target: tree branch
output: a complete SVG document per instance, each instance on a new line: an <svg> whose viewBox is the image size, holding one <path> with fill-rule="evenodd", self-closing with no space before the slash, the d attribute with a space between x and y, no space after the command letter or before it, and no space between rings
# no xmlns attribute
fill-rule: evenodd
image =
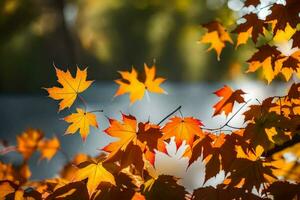
<svg viewBox="0 0 300 200"><path fill-rule="evenodd" d="M277 145L273 148L267 151L262 155L265 157L270 157L276 153L281 151L298 143L300 143L300 135L298 134L297 134L293 136L291 140L289 140L284 143L280 145Z"/></svg>

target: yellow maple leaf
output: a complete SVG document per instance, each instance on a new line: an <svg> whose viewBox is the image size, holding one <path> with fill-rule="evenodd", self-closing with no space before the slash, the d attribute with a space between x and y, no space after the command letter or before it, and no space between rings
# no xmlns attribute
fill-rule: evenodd
<svg viewBox="0 0 300 200"><path fill-rule="evenodd" d="M59 104L59 111L60 111L66 108L70 108L76 99L78 95L84 91L90 86L93 81L88 81L86 80L87 76L87 69L86 67L83 71L78 68L77 69L76 75L74 78L68 69L66 72L65 72L57 68L55 68L57 77L58 79L58 83L60 83L62 87L59 87L45 88L48 92L50 97L56 100L61 100Z"/></svg>
<svg viewBox="0 0 300 200"><path fill-rule="evenodd" d="M40 141L38 145L38 148L41 153L41 155L40 159L46 159L51 160L54 155L56 154L60 147L60 143L57 137L53 137L52 139L45 139Z"/></svg>
<svg viewBox="0 0 300 200"><path fill-rule="evenodd" d="M285 42L289 41L296 31L296 29L292 28L288 23L284 30L278 30L273 38L273 41L276 46L276 44L279 45L281 43L285 43Z"/></svg>
<svg viewBox="0 0 300 200"><path fill-rule="evenodd" d="M144 84L137 79L138 77L138 75L135 69L133 67L131 71L132 72L122 71L118 72L120 73L122 77L125 81L118 79L120 80L115 80L116 83L120 85L117 91L114 96L118 96L122 95L126 93L129 93L130 102L133 103L137 100L141 100L143 98L145 90L145 88Z"/></svg>
<svg viewBox="0 0 300 200"><path fill-rule="evenodd" d="M298 162L297 161L300 157L300 153L299 148L300 150L300 144L296 144L294 145L274 154L272 157L273 161L272 160L273 165L277 167L274 171L275 175L283 177L288 180L299 182L300 180L300 166Z"/></svg>
<svg viewBox="0 0 300 200"><path fill-rule="evenodd" d="M109 183L113 185L116 185L114 177L108 170L103 167L102 162L94 163L96 162L88 162L88 161L84 163L81 163L85 165L82 167L81 168L80 165L78 170L75 174L75 179L76 181L80 181L85 179L89 179L87 181L87 186L89 194L92 195L100 183L105 182Z"/></svg>
<svg viewBox="0 0 300 200"><path fill-rule="evenodd" d="M73 113L70 115L64 118L65 121L72 124L67 128L66 133L67 134L74 134L79 128L79 132L84 142L86 139L86 138L90 131L90 127L88 126L92 126L98 128L98 124L96 119L96 115L90 112L87 112L82 109L78 108L76 109L78 113Z"/></svg>
<svg viewBox="0 0 300 200"><path fill-rule="evenodd" d="M166 93L160 86L160 84L164 82L166 80L163 78L157 78L155 77L156 73L156 68L154 64L152 67L148 67L145 63L144 67L145 75L145 80L144 82L139 80L137 71L132 67L132 68L131 72L123 71L118 72L121 74L122 79L115 80L115 81L119 86L119 87L114 96L119 96L128 93L129 95L131 105L132 104L136 101L142 99L146 91L152 92L155 93Z"/></svg>
<svg viewBox="0 0 300 200"><path fill-rule="evenodd" d="M252 33L253 27L252 27L247 30L247 31L239 33L237 39L237 41L236 48L241 45L244 44L246 44L249 38L251 37Z"/></svg>
<svg viewBox="0 0 300 200"><path fill-rule="evenodd" d="M166 80L163 78L155 78L156 73L156 69L155 66L149 67L148 68L147 64L144 64L144 68L146 76L145 85L145 89L151 92L158 93L165 93L165 92L160 86L160 84L164 82Z"/></svg>
<svg viewBox="0 0 300 200"><path fill-rule="evenodd" d="M281 65L281 63L277 61L278 62L274 62L272 59L274 58L272 57L271 56L264 59L261 60L263 61L257 61L255 60L250 62L249 65L249 69L246 71L247 73L256 71L260 68L262 68L262 71L264 76L268 83L269 85L273 79L280 73ZM270 48L272 48L271 46Z"/></svg>

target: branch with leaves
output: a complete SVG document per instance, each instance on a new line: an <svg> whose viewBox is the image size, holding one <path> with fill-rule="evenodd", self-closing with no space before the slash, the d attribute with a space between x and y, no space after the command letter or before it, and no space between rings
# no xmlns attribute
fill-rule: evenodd
<svg viewBox="0 0 300 200"><path fill-rule="evenodd" d="M300 199L300 161L300 83L293 82L290 86L286 95L269 97L250 106L250 100L245 101L244 96L245 92L240 89L234 90L226 85L213 93L221 99L213 107L213 117L219 115L231 116L220 128L207 128L200 119L192 116L184 116L181 111L183 106L179 106L157 123L141 122L134 116L122 113L122 118L119 120L108 117L109 125L102 133L115 139L104 147L99 155L94 157L80 153L67 162L57 177L52 179L33 181L29 179L31 174L28 161L37 150L41 153L41 159L47 158L49 161L60 150L64 154L57 137L45 139L41 131L33 129L27 130L17 137L17 145L9 145L4 141L0 153L6 155L13 151L19 152L23 157L22 165L14 166L10 163L0 162L0 198L7 199L90 199L94 200L111 199L133 200L172 199L189 199L193 200L208 199ZM251 38L257 50L247 62L249 66L248 72L254 72L262 67L264 76L269 83L280 74L288 81L292 75L299 75L300 57L300 34L296 28L299 23L300 5L297 0L287 0L285 5L275 3L268 6L272 12L266 19L260 19L255 12L244 15L246 22L238 25L231 33L216 20L203 26L208 30L199 42L212 44L210 49L215 49L219 58L226 43L234 43L230 34L237 34L236 47L243 45ZM87 111L88 104L81 94L90 87L93 81L87 80L87 69L82 70L78 68L74 77L68 70L66 72L55 67L59 87L46 88L50 98L59 101L59 111L72 108L75 101L79 99L85 108L77 107L75 112L63 118L69 125L66 131L67 135L79 132L84 142L90 133L90 127L99 128L95 113L104 111L98 110ZM173 138L176 144L176 150L185 145L183 156L188 160L188 170L192 164L201 159L205 164L205 182L224 171L225 177L216 187L204 186L188 192L179 182L179 177L159 174L155 166L157 152L168 155L167 145ZM156 76L156 65L149 66L144 64L144 73L140 73L133 68L129 71L120 71L121 78L115 81L119 86L114 97L129 94L130 105L141 99L149 92L160 94L167 93L161 86L165 79ZM292 41L293 50L288 56L278 48L277 43L283 39L288 42ZM230 122L237 117L244 119L243 127L230 126ZM261 1L246 0L244 5L258 7ZM265 39L267 31L272 33L272 40L265 40L264 45L259 42L260 38ZM233 114L235 104L242 104Z"/></svg>

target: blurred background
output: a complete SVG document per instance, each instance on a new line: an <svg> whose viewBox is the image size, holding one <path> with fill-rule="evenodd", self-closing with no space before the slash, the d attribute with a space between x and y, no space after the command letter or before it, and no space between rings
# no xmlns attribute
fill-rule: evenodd
<svg viewBox="0 0 300 200"><path fill-rule="evenodd" d="M224 80L239 77L244 70L237 66L236 62L247 59L251 53L243 47L239 49L239 53L233 53L234 49L233 45L229 45L223 50L220 63L217 61L215 52L206 53L207 45L196 43L205 31L200 25L218 19L226 26L234 24L235 14L229 9L226 0L90 0L0 0L0 93L26 93L30 92L39 93L42 86L48 86L55 83L55 77L52 63L63 69L74 69L77 65L81 67L89 67L89 78L101 81L111 81L118 78L117 70L128 70L133 65L141 70L144 62L151 64L155 58L159 74L171 81L183 81L188 82Z"/></svg>
<svg viewBox="0 0 300 200"><path fill-rule="evenodd" d="M21 0L0 0L0 105L1 115L0 138L14 145L18 134L30 127L43 130L47 137L58 136L66 155L59 153L50 161L39 161L39 155L35 154L31 159L30 166L33 172L31 179L52 178L75 153L82 152L97 156L101 147L113 140L101 132L109 125L106 116L120 120L120 111L135 115L139 121L149 120L155 124L180 105L184 106L181 113L186 116L191 115L200 119L207 127L216 128L223 124L226 119L223 115L211 119L213 111L212 107L219 99L211 93L228 83L234 89L242 88L247 94L246 99L255 98L261 99L269 95L284 94L284 90L275 83L270 86L250 79L256 75L245 74L246 65L241 66L253 53L252 43L239 47L237 52L233 45L226 45L219 62L214 51L206 52L207 45L196 43L205 31L200 25L217 19L230 29L237 17L228 7L228 2L224 0ZM78 133L71 136L64 136L67 125L61 118L69 114L71 110L57 113L57 102L47 97L47 93L40 88L57 85L53 63L61 69L70 69L74 75L76 66L88 67L88 79L97 80L83 95L89 106L88 110L104 109L104 113L96 113L100 129L93 129L84 144ZM129 70L133 64L141 72L144 62L151 64L156 60L157 75L168 78L163 87L169 95L150 94L150 99L145 98L130 107L128 95L112 99L117 86L112 80L119 78L118 70ZM187 160L181 161L181 156L175 155L175 159L162 157L155 165L160 172L187 178L182 181L189 190L203 185L204 164L200 161L194 165L191 171L186 172ZM18 152L0 156L1 161L19 164L23 161ZM242 117L237 117L230 125L243 126ZM83 106L78 102L72 108ZM254 99L251 103L256 103Z"/></svg>

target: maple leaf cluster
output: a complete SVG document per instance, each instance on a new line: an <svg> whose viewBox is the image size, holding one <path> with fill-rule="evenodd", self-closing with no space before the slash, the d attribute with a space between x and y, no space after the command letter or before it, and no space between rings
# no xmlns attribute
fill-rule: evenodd
<svg viewBox="0 0 300 200"><path fill-rule="evenodd" d="M93 81L87 80L87 69L82 70L78 68L75 77L69 72L55 68L59 87L46 88L50 98L59 101L59 111L72 108L77 99L83 104L75 108L77 111L63 118L69 125L64 134L74 134L79 132L84 142L90 132L91 126L100 132L114 138L114 140L102 148L98 156L93 157L80 153L67 162L55 178L34 181L30 180L31 172L27 162L36 151L40 152L41 158L50 160L59 152L64 153L56 136L48 140L40 130L29 129L17 137L17 145L10 145L2 141L1 155L16 151L23 155L23 162L19 165L0 162L0 199L83 199L101 200L110 199L134 200L179 199L201 200L206 199L300 199L300 83L293 82L284 96L272 96L260 101L245 100L245 92L240 89L235 90L226 85L214 92L219 101L211 107L215 110L212 117L225 115L227 120L220 128L209 128L198 118L191 116L183 116L179 107L168 115L157 124L150 121L141 122L134 116L122 113L120 120L107 117L109 124L105 129L98 125L96 113L103 110L87 110L87 102L81 94L90 87ZM273 45L269 42L259 47L250 60L249 71L254 71L263 66L264 74L269 82L280 72L288 80L293 72L299 73L298 60L298 50L288 56L276 49L275 42L293 38L293 45L298 46L299 40L297 28L300 7L296 0L287 0L286 5L276 4L270 5L272 13L264 20L260 19L253 13L245 15L246 22L237 26L231 33L237 33L237 46L245 43L250 37L256 45L259 37L263 37L266 31L273 31ZM188 159L188 170L196 161L201 160L205 163L205 182L216 176L222 171L226 177L216 186L204 186L188 192L179 182L180 178L165 174L159 174L155 167L156 156L158 152L168 155L166 145L174 138L177 150L185 144L185 149L182 157ZM149 67L145 63L144 73L140 73L134 68L129 71L120 71L121 78L115 81L119 86L114 97L129 94L130 105L141 99L149 92L162 94L167 92L160 86L166 79L156 76L156 65ZM204 43L211 43L219 56L226 42L233 43L229 33L219 22L215 21L204 26L208 31L200 41ZM230 121L238 115L245 120L242 127L231 126ZM245 0L245 6L258 6L261 1Z"/></svg>
<svg viewBox="0 0 300 200"><path fill-rule="evenodd" d="M271 3L267 6L270 10L270 14L265 19L261 19L255 9L242 17L245 22L233 25L229 28L233 30L227 30L220 21L215 21L202 25L207 31L198 42L211 44L209 50L214 49L216 52L219 61L222 50L225 46L226 42L233 43L233 37L236 36L236 47L247 43L247 41L251 39L257 51L246 61L249 65L247 72L254 72L261 68L264 77L269 84L275 77L281 75L286 81L290 80L293 74L300 77L300 33L296 26L299 24L300 5L298 0L286 0L285 5L278 1L278 3ZM257 0L246 0L243 8L260 8L261 1ZM235 26L235 29L230 28Z"/></svg>

